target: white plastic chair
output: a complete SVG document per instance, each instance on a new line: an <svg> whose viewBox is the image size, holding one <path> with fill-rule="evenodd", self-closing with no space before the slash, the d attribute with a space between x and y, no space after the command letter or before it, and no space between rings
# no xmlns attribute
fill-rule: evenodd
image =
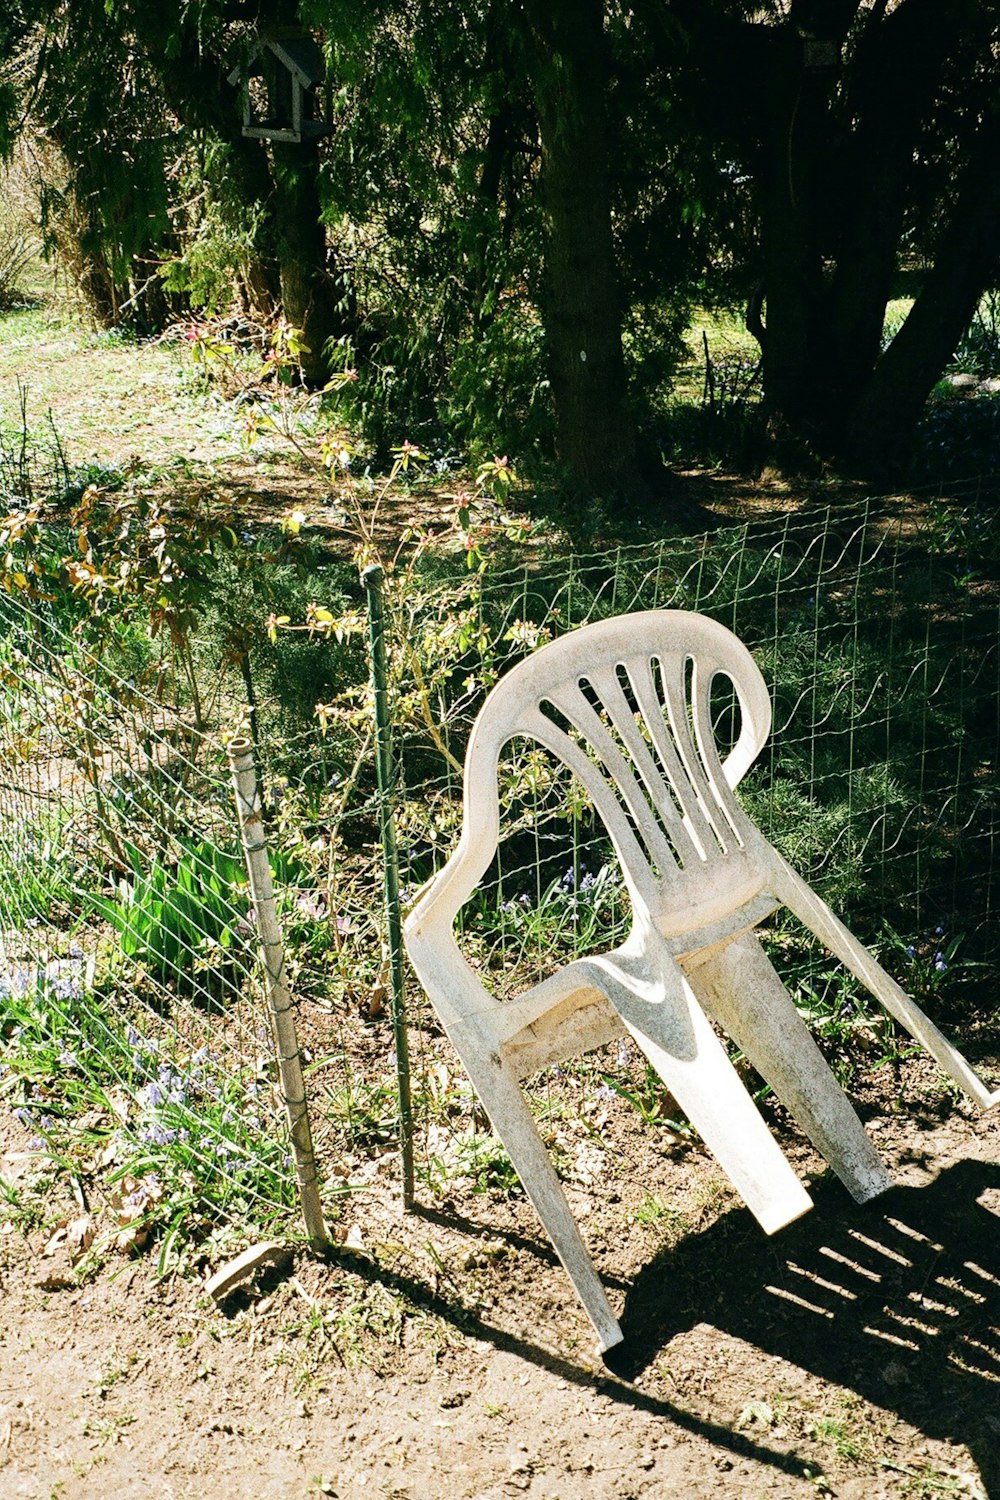
<svg viewBox="0 0 1000 1500"><path fill-rule="evenodd" d="M650 611L611 619L570 632L515 666L491 692L472 730L465 767L464 824L459 846L408 917L405 938L410 958L565 1266L605 1351L623 1338L518 1082L532 1073L627 1033L635 1040L768 1234L806 1212L812 1202L767 1128L710 1023L710 1016L734 1039L857 1200L865 1201L891 1187L891 1179L752 930L780 905L790 909L930 1053L948 1076L984 1107L1000 1099L751 822L732 792L768 738L772 711L766 685L748 650L729 630L708 618L683 611ZM572 962L513 1001L499 1001L489 994L456 945L455 918L490 865L499 837L498 761L505 743L523 735L548 748L581 781L611 836L631 901L633 926L626 941L612 951ZM720 675L731 680L740 708L739 738L723 763L716 748L710 709L713 680Z"/></svg>

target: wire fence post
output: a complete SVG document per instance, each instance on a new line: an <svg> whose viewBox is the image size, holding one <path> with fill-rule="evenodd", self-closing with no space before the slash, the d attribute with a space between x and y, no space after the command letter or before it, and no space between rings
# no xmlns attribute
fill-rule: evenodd
<svg viewBox="0 0 1000 1500"><path fill-rule="evenodd" d="M282 1093L291 1137L301 1207L310 1245L319 1250L329 1243L323 1216L307 1100L289 987L286 979L283 944L277 913L265 838L251 741L243 736L232 739L227 747L232 770L241 839L247 866Z"/></svg>
<svg viewBox="0 0 1000 1500"><path fill-rule="evenodd" d="M394 805L395 780L393 767L382 588L384 575L382 567L376 564L366 568L361 577L367 592L376 734L376 757L390 977L390 1002L396 1059L403 1202L404 1210L413 1206L414 1197L413 1126L403 958L402 923Z"/></svg>

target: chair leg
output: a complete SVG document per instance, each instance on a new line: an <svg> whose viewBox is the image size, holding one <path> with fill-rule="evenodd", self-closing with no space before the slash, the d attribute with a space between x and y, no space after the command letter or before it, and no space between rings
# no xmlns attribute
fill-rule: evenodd
<svg viewBox="0 0 1000 1500"><path fill-rule="evenodd" d="M979 1105L987 1109L1000 1102L1000 1090L991 1090L925 1014L801 877L780 858L779 879L774 883L774 893L803 924L810 929L906 1030L927 1050L943 1071Z"/></svg>
<svg viewBox="0 0 1000 1500"><path fill-rule="evenodd" d="M453 1034L452 1039L480 1099L521 1180L598 1335L601 1353L621 1342L623 1336L529 1108L509 1067L494 1053Z"/></svg>
<svg viewBox="0 0 1000 1500"><path fill-rule="evenodd" d="M735 1041L792 1114L800 1126L859 1203L867 1201L890 1188L893 1181L755 935L751 931L732 941L722 951L693 969L687 976L701 1003Z"/></svg>
<svg viewBox="0 0 1000 1500"><path fill-rule="evenodd" d="M592 961L587 967L603 969L602 987L629 1031L763 1228L772 1234L811 1208L811 1199L780 1149L744 1087L677 962L665 950L657 956L655 979L650 980L650 970L629 974L623 954L616 962Z"/></svg>

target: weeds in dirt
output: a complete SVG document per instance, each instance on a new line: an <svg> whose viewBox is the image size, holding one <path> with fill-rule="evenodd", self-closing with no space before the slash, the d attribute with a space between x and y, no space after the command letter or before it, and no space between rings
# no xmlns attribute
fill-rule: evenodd
<svg viewBox="0 0 1000 1500"><path fill-rule="evenodd" d="M640 1224L651 1227L657 1227L659 1231L672 1237L678 1237L688 1226L689 1220L681 1210L671 1205L666 1204L660 1196L655 1194L647 1194L635 1212L636 1221Z"/></svg>
<svg viewBox="0 0 1000 1500"><path fill-rule="evenodd" d="M481 1193L494 1192L506 1195L523 1193L523 1188L507 1153L498 1138L491 1133L471 1132L458 1138L455 1144L455 1163L460 1174L471 1178L474 1192Z"/></svg>
<svg viewBox="0 0 1000 1500"><path fill-rule="evenodd" d="M161 1270L187 1241L202 1239L229 1220L266 1226L292 1206L286 1146L276 1138L265 1155L256 1138L267 1135L274 1087L263 1060L236 1074L208 1048L191 1048L187 1054L166 1054L157 1038L142 1034L110 1008L91 965L71 954L29 970L19 969L6 984L0 1033L0 1088L30 1136L29 1147L39 1161L87 1188L87 1226L78 1226L77 1262L97 1239L108 1248L141 1250L155 1232L159 1237Z"/></svg>

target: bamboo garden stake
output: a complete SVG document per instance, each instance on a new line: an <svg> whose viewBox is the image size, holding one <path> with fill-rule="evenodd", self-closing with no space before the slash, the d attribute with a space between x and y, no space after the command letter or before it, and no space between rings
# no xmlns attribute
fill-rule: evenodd
<svg viewBox="0 0 1000 1500"><path fill-rule="evenodd" d="M285 974L284 954L266 845L251 742L243 736L232 739L227 747L232 769L241 836L249 878L282 1093L290 1131L301 1206L309 1240L315 1249L329 1245L321 1206L316 1163L290 993Z"/></svg>

